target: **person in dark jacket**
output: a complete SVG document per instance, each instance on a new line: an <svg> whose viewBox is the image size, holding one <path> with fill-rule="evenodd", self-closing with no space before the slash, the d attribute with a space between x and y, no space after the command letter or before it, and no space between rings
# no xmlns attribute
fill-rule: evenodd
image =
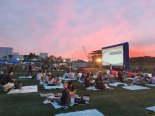
<svg viewBox="0 0 155 116"><path fill-rule="evenodd" d="M71 103L71 97L69 89L67 88L67 84L64 84L64 87L61 98L60 97L60 101L61 105L69 106Z"/></svg>
<svg viewBox="0 0 155 116"><path fill-rule="evenodd" d="M16 80L12 79L13 73L11 70L5 78L4 77L3 84L3 89L4 91L8 91L10 89L14 87L14 83L15 81Z"/></svg>
<svg viewBox="0 0 155 116"><path fill-rule="evenodd" d="M67 87L69 90L71 95L75 94L76 92L75 86L74 85L72 81L68 81L68 83Z"/></svg>
<svg viewBox="0 0 155 116"><path fill-rule="evenodd" d="M30 72L32 76L32 65L30 61L28 69L28 77L30 74Z"/></svg>

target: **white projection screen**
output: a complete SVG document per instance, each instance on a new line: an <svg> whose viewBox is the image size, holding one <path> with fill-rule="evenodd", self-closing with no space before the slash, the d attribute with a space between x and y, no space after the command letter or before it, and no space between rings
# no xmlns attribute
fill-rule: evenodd
<svg viewBox="0 0 155 116"><path fill-rule="evenodd" d="M102 51L102 56L103 58L102 63L104 66L112 64L110 65L121 66L123 65L123 45L120 46L115 47L104 49Z"/></svg>
<svg viewBox="0 0 155 116"><path fill-rule="evenodd" d="M128 52L129 48L128 50L128 44L127 42L125 43L119 44L107 47L103 47L102 50L102 65L105 66L110 66L108 65L117 66L122 66L126 65L128 66L129 53Z"/></svg>

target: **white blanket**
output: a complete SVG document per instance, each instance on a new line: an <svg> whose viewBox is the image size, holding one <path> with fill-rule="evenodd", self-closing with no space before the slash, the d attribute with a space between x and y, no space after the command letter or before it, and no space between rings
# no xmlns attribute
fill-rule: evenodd
<svg viewBox="0 0 155 116"><path fill-rule="evenodd" d="M24 76L20 76L19 79L32 79L32 76L26 76L28 77Z"/></svg>
<svg viewBox="0 0 155 116"><path fill-rule="evenodd" d="M93 110L88 110L80 111L65 113L57 114L54 116L104 116L104 114L103 114L97 110L95 109L91 109Z"/></svg>
<svg viewBox="0 0 155 116"><path fill-rule="evenodd" d="M127 85L127 84L119 82L115 82L113 83L109 83L110 87L111 86L117 87L120 83L121 84Z"/></svg>
<svg viewBox="0 0 155 116"><path fill-rule="evenodd" d="M151 88L139 86L135 85L131 86L123 86L122 88L130 90L138 90L149 89Z"/></svg>
<svg viewBox="0 0 155 116"><path fill-rule="evenodd" d="M60 85L48 86L47 84L43 84L44 88L47 89L63 89L63 84L61 83Z"/></svg>
<svg viewBox="0 0 155 116"><path fill-rule="evenodd" d="M155 106L151 106L153 107L148 107L145 109L155 112Z"/></svg>
<svg viewBox="0 0 155 116"><path fill-rule="evenodd" d="M128 86L127 84L118 82L114 82L116 83L110 83L109 85L116 87L119 85L117 84L122 84L126 85L121 87L128 90L139 90L146 89L150 89L151 88L145 87L134 85Z"/></svg>
<svg viewBox="0 0 155 116"><path fill-rule="evenodd" d="M91 87L87 87L86 90L98 90L100 89L96 89L95 86L89 86Z"/></svg>
<svg viewBox="0 0 155 116"><path fill-rule="evenodd" d="M40 96L43 97L54 96L54 94L52 93L40 93Z"/></svg>
<svg viewBox="0 0 155 116"><path fill-rule="evenodd" d="M74 78L61 78L61 80L66 81L74 81L78 79Z"/></svg>
<svg viewBox="0 0 155 116"><path fill-rule="evenodd" d="M22 89L12 89L12 90L8 92L8 94L12 94L23 93L27 93L38 92L38 90L37 85L32 85L34 86L24 86L20 88Z"/></svg>
<svg viewBox="0 0 155 116"><path fill-rule="evenodd" d="M154 87L153 86L155 87L155 84L145 84L145 85Z"/></svg>

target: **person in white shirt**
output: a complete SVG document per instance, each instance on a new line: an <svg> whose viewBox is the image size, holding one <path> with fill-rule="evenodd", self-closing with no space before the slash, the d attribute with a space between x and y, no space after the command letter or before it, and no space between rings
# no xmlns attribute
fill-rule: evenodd
<svg viewBox="0 0 155 116"><path fill-rule="evenodd" d="M75 74L72 70L69 74L69 78L75 78Z"/></svg>
<svg viewBox="0 0 155 116"><path fill-rule="evenodd" d="M69 78L69 72L68 70L65 74L64 72L63 78Z"/></svg>

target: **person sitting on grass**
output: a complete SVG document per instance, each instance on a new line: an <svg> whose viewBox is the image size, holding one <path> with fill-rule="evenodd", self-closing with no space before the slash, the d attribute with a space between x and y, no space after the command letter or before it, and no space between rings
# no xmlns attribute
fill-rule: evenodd
<svg viewBox="0 0 155 116"><path fill-rule="evenodd" d="M3 85L4 76L4 72L0 71L0 85Z"/></svg>
<svg viewBox="0 0 155 116"><path fill-rule="evenodd" d="M85 82L84 83L86 88L94 85L94 82L93 81L87 73L87 76L85 78Z"/></svg>
<svg viewBox="0 0 155 116"><path fill-rule="evenodd" d="M51 74L52 73L48 73L48 82L47 80L48 85L52 86L57 85L57 83L55 79Z"/></svg>
<svg viewBox="0 0 155 116"><path fill-rule="evenodd" d="M69 70L67 70L67 72L63 74L63 78L69 78Z"/></svg>
<svg viewBox="0 0 155 116"><path fill-rule="evenodd" d="M60 85L62 82L61 78L58 74L55 78L57 84Z"/></svg>
<svg viewBox="0 0 155 116"><path fill-rule="evenodd" d="M99 73L95 81L95 87L98 89L112 89L114 88L110 88L105 82L102 77L102 75L103 74Z"/></svg>
<svg viewBox="0 0 155 116"><path fill-rule="evenodd" d="M3 91L7 91L6 92L13 88L14 87L14 83L15 81L16 80L12 79L13 73L14 72L10 71L9 70L8 75L6 75L3 81Z"/></svg>
<svg viewBox="0 0 155 116"><path fill-rule="evenodd" d="M152 76L149 80L150 85L151 84L155 84L155 77L153 73Z"/></svg>
<svg viewBox="0 0 155 116"><path fill-rule="evenodd" d="M139 83L140 85L144 85L145 83L145 77L142 75L140 75L139 79Z"/></svg>
<svg viewBox="0 0 155 116"><path fill-rule="evenodd" d="M68 88L68 84L66 83L64 83L64 89L63 89L61 97L52 96L48 96L47 99L42 103L47 104L51 102L51 100L54 101L60 105L65 106L69 106L71 103L71 99L70 90Z"/></svg>
<svg viewBox="0 0 155 116"><path fill-rule="evenodd" d="M39 70L37 75L36 78L39 82L41 79L42 77L43 79L43 75L42 70Z"/></svg>
<svg viewBox="0 0 155 116"><path fill-rule="evenodd" d="M86 73L84 71L79 79L80 82L84 82L86 77Z"/></svg>
<svg viewBox="0 0 155 116"><path fill-rule="evenodd" d="M61 103L60 101L61 105L63 105L69 106L71 104L71 100L70 89L69 91L68 87L66 83L64 85L64 89L63 89L61 98L60 99Z"/></svg>
<svg viewBox="0 0 155 116"><path fill-rule="evenodd" d="M71 78L76 78L75 75L75 73L71 70L68 75L70 79Z"/></svg>
<svg viewBox="0 0 155 116"><path fill-rule="evenodd" d="M145 82L148 83L149 83L150 78L148 74L146 74L145 77Z"/></svg>
<svg viewBox="0 0 155 116"><path fill-rule="evenodd" d="M75 96L76 94L76 90L74 85L72 81L68 81L67 88L69 89L70 93L71 96Z"/></svg>

